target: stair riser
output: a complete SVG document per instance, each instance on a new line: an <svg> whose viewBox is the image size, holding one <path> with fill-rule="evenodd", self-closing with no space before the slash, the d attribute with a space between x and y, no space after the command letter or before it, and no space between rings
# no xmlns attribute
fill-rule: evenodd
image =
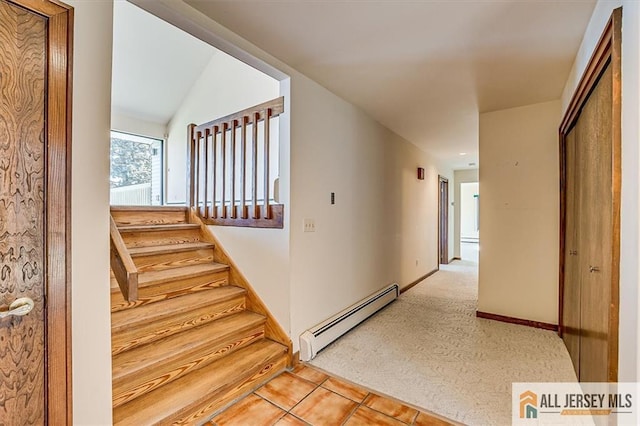
<svg viewBox="0 0 640 426"><path fill-rule="evenodd" d="M234 298L234 299L207 307L194 310L190 312L165 319L148 327L139 327L135 330L135 334L131 336L123 333L112 333L112 356L133 348L156 341L163 338L186 330L244 310L246 308L245 297Z"/></svg>
<svg viewBox="0 0 640 426"><path fill-rule="evenodd" d="M231 402L255 389L287 368L287 358L284 354L279 357L264 364L260 370L244 381L228 389L223 394L218 394L206 401L201 403L194 409L186 413L169 420L172 425L191 425L203 423ZM166 422L157 423L158 426Z"/></svg>
<svg viewBox="0 0 640 426"><path fill-rule="evenodd" d="M138 300L134 302L127 302L119 291L115 291L111 293L111 311L114 312L164 300L195 292L204 291L229 284L229 276L228 271L221 271L216 273L193 277L180 279L179 281L173 281L139 288L138 293Z"/></svg>
<svg viewBox="0 0 640 426"><path fill-rule="evenodd" d="M172 253L167 253L133 257L133 260L139 272L158 270L163 270L172 268L213 262L213 249L201 249Z"/></svg>
<svg viewBox="0 0 640 426"><path fill-rule="evenodd" d="M123 232L121 232L123 240L128 248L139 247L145 247L163 245L187 243L196 242L200 241L200 229L177 229L175 230Z"/></svg>
<svg viewBox="0 0 640 426"><path fill-rule="evenodd" d="M196 370L206 366L220 358L229 354L254 342L264 338L264 325L260 326L246 330L240 330L231 336L211 342L196 350L185 352L174 358L165 358L162 363L149 366L143 370L137 371L133 374L113 380L113 408L117 407L139 396L168 383Z"/></svg>
<svg viewBox="0 0 640 426"><path fill-rule="evenodd" d="M142 211L132 211L112 209L111 211L111 215L118 226L156 225L172 224L187 223L185 211Z"/></svg>

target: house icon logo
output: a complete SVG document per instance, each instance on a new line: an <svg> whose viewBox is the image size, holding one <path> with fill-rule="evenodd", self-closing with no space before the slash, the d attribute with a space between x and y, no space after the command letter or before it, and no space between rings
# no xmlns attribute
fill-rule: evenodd
<svg viewBox="0 0 640 426"><path fill-rule="evenodd" d="M537 401L538 399L537 394L528 390L520 394L519 417L524 419L525 418L529 419L529 418L533 419L537 418L538 411L537 406Z"/></svg>

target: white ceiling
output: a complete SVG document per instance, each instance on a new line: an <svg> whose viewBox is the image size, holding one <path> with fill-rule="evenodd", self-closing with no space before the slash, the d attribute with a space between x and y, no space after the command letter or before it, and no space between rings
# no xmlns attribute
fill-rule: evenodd
<svg viewBox="0 0 640 426"><path fill-rule="evenodd" d="M210 61L216 49L124 0L116 0L114 4L114 23L112 93L112 112L164 125L171 119L195 81Z"/></svg>
<svg viewBox="0 0 640 426"><path fill-rule="evenodd" d="M456 168L467 167L469 162L478 162L478 113L551 100L559 98L596 0L343 0L334 1L300 0L262 1L254 0L230 1L184 0L192 6L366 111L381 123Z"/></svg>

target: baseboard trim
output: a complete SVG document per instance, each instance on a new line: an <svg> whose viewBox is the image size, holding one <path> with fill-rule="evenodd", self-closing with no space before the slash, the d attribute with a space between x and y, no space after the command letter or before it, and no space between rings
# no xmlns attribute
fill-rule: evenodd
<svg viewBox="0 0 640 426"><path fill-rule="evenodd" d="M436 273L439 269L438 268L431 271L414 281L404 287L400 290L400 294L402 294L418 284L432 275Z"/></svg>
<svg viewBox="0 0 640 426"><path fill-rule="evenodd" d="M523 319L506 316L478 311L476 311L476 316L480 318L515 324L520 325L543 329L553 331L558 331L558 325L554 324L547 323Z"/></svg>

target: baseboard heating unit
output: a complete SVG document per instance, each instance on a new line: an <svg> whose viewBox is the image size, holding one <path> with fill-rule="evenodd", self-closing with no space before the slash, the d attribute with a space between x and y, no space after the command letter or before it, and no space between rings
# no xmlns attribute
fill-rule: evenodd
<svg viewBox="0 0 640 426"><path fill-rule="evenodd" d="M315 357L318 352L357 325L393 301L399 296L400 290L398 284L394 283L356 303L325 321L306 331L300 337L300 357L302 361L309 361Z"/></svg>

